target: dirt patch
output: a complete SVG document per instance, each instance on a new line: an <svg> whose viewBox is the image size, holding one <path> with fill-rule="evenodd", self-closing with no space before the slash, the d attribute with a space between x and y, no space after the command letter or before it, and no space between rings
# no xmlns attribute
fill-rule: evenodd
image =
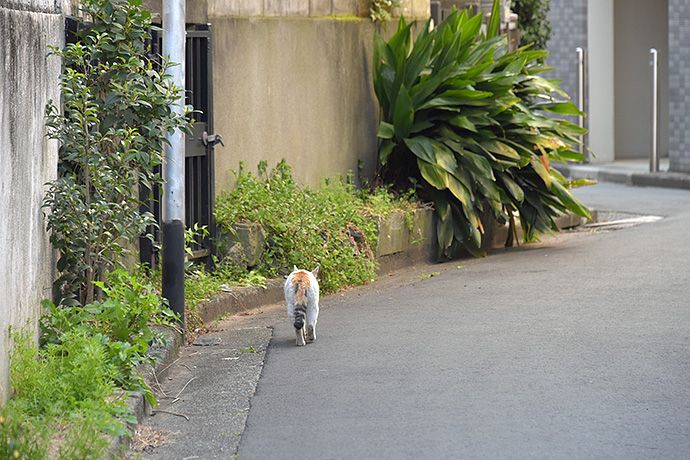
<svg viewBox="0 0 690 460"><path fill-rule="evenodd" d="M171 432L147 426L139 426L136 430L133 436L130 448L130 452L135 453L142 453L150 451L165 444L169 439Z"/></svg>

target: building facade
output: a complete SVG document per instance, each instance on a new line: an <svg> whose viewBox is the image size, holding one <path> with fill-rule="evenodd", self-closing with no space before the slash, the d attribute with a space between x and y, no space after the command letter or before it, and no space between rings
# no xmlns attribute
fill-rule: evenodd
<svg viewBox="0 0 690 460"><path fill-rule="evenodd" d="M659 156L668 158L671 172L690 172L690 71L690 4L683 0L552 0L549 18L553 33L548 45L550 54L546 64L556 67L549 75L562 80L561 87L577 100L577 70L576 47L584 48L586 57L585 95L586 125L590 132L587 139L588 146L595 156L590 160L594 163L604 163L622 160L649 159L652 149L653 103L652 48L658 52L658 107L657 130Z"/></svg>

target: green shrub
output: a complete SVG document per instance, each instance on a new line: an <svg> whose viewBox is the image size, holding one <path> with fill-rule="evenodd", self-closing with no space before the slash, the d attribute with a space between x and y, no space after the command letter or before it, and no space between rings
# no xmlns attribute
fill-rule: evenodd
<svg viewBox="0 0 690 460"><path fill-rule="evenodd" d="M52 432L42 418L29 417L14 405L11 399L6 405L0 408L0 458L5 459L38 460L46 458L50 439Z"/></svg>
<svg viewBox="0 0 690 460"><path fill-rule="evenodd" d="M10 331L13 344L10 354L12 394L6 406L0 410L0 453L10 453L5 458L23 458L32 460L45 458L76 459L100 459L110 443L106 435L128 435L123 420L134 421L128 413L124 393L118 392L114 379L115 369L105 358L105 351L99 338L76 330L63 335L60 343L52 343L41 349L36 346L28 332L23 330L16 332Z"/></svg>
<svg viewBox="0 0 690 460"><path fill-rule="evenodd" d="M293 179L290 168L283 159L269 174L265 162L259 163L259 175L255 177L242 166L236 175L237 183L234 190L221 192L216 205L216 220L225 231L232 232L232 224L242 222L255 222L260 224L268 234L268 242L259 267L255 267L255 275L273 277L280 271L290 271L294 265L303 268L321 267L321 287L326 291L334 291L343 286L361 284L375 278L378 265L374 256L377 238L375 215L379 215L405 201L395 199L384 190L377 191L372 194L356 191L351 177L345 180L338 178L324 180L319 190L298 185ZM411 209L412 204L401 205Z"/></svg>
<svg viewBox="0 0 690 460"><path fill-rule="evenodd" d="M392 17L393 9L402 7L402 0L372 0L372 4L369 12L371 20L378 24L385 26Z"/></svg>
<svg viewBox="0 0 690 460"><path fill-rule="evenodd" d="M136 367L143 363L154 364L155 357L148 353L149 346L158 338L150 327L155 324L172 325L175 319L173 313L164 305L163 300L151 284L139 281L146 278L130 275L119 269L108 274L105 283L95 282L104 292L106 299L102 302L97 301L87 305L71 307L56 306L52 301L44 300L42 305L47 309L40 322L42 332L40 340L41 344L49 349L54 344L64 344L73 333L82 334L96 340L104 351L103 360L110 368L112 379L117 386L126 390L143 392L152 404L156 404L155 399L140 375L136 371Z"/></svg>
<svg viewBox="0 0 690 460"><path fill-rule="evenodd" d="M63 69L60 79L61 100L46 107L46 122L48 137L59 142L58 178L49 183L44 206L51 210L45 215L51 243L60 252L57 268L61 276L54 282L53 299L56 304L88 304L101 297L94 281L103 281L108 270L122 266L121 258L149 225L156 225L151 213L140 213L139 190L151 190L162 182L156 167L162 163L162 143L167 132L188 126L185 117L171 110L181 93L172 83L165 70L172 64L163 59L159 70L147 56L151 13L141 8L142 0L85 0L81 5L76 43L67 44L64 49L52 48L52 53L62 59Z"/></svg>
<svg viewBox="0 0 690 460"><path fill-rule="evenodd" d="M526 241L538 234L558 230L553 220L558 211L568 210L589 218L589 212L568 190L570 185L558 171L551 167L551 162L580 161L585 158L571 148L586 131L566 121L548 118L543 111L559 114L581 114L572 103L553 100L553 93L565 96L555 83L537 75L545 69L535 62L546 55L545 51L521 49L508 53L507 38L497 35L499 22L498 4L496 0L486 34L481 33L482 15L469 16L467 12L454 12L433 30L423 26L412 47L411 26L401 19L397 33L387 42L377 33L375 37L374 58L374 85L383 116L378 135L382 139L379 152L381 167L378 173L384 183L391 183L403 190L409 188L411 180L419 185L420 196L433 202L438 219L437 236L440 248L450 254L460 244L476 255L483 255L481 213L488 211L500 222L509 222L514 229L516 215L520 219Z"/></svg>

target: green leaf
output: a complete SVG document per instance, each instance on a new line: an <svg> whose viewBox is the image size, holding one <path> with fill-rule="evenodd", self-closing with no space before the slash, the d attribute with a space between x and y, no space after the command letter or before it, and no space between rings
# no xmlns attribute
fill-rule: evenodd
<svg viewBox="0 0 690 460"><path fill-rule="evenodd" d="M578 152L571 150L564 150L558 152L558 156L564 160L568 161L577 162L582 162L586 161L586 157L582 154Z"/></svg>
<svg viewBox="0 0 690 460"><path fill-rule="evenodd" d="M461 156L464 165L476 175L487 179L491 181L495 180L493 169L488 160L482 156L466 150L461 151Z"/></svg>
<svg viewBox="0 0 690 460"><path fill-rule="evenodd" d="M397 144L390 140L386 139L382 143L379 149L379 157L383 166L386 162L388 157L393 150Z"/></svg>
<svg viewBox="0 0 690 460"><path fill-rule="evenodd" d="M597 181L589 179L574 179L576 180L571 180L567 182L568 188L578 188L591 185L596 185Z"/></svg>
<svg viewBox="0 0 690 460"><path fill-rule="evenodd" d="M403 85L401 86L395 102L395 107L393 115L393 122L396 138L403 139L408 137L411 131L414 119L415 110L408 92Z"/></svg>
<svg viewBox="0 0 690 460"><path fill-rule="evenodd" d="M486 140L480 141L480 145L487 149L489 152L513 159L519 159L521 158L517 151L513 148L506 144L500 141L493 139Z"/></svg>
<svg viewBox="0 0 690 460"><path fill-rule="evenodd" d="M506 174L500 172L499 177L502 182L507 190L514 199L520 203L524 201L524 192L521 187Z"/></svg>
<svg viewBox="0 0 690 460"><path fill-rule="evenodd" d="M432 186L439 190L444 190L448 188L448 173L434 164L425 161L420 159L417 159L418 166L423 178Z"/></svg>
<svg viewBox="0 0 690 460"><path fill-rule="evenodd" d="M382 121L379 126L379 131L378 129L377 137L385 139L392 139L395 133L394 127L392 124Z"/></svg>
<svg viewBox="0 0 690 460"><path fill-rule="evenodd" d="M534 108L545 110L554 113L561 115L568 115L585 116L585 113L580 111L574 103L567 101L569 102L558 102L542 104L537 104Z"/></svg>
<svg viewBox="0 0 690 460"><path fill-rule="evenodd" d="M499 0L494 0L491 13L490 19L487 28L487 38L497 37L500 23L500 7Z"/></svg>
<svg viewBox="0 0 690 460"><path fill-rule="evenodd" d="M551 189L555 196L559 198L562 204L568 209L578 215L590 219L592 218L589 209L585 206L576 198L558 181L552 181L552 185Z"/></svg>
<svg viewBox="0 0 690 460"><path fill-rule="evenodd" d="M552 185L551 176L549 172L543 162L539 159L534 158L530 160L531 166L543 181L549 191Z"/></svg>
<svg viewBox="0 0 690 460"><path fill-rule="evenodd" d="M419 159L432 164L436 164L436 156L430 138L423 136L419 136L403 140L405 144Z"/></svg>
<svg viewBox="0 0 690 460"><path fill-rule="evenodd" d="M435 163L451 174L457 174L457 162L453 153L447 146L432 139L431 143L434 153L436 159Z"/></svg>
<svg viewBox="0 0 690 460"><path fill-rule="evenodd" d="M444 209L437 204L438 213L440 218L437 224L437 238L439 246L442 250L447 249L453 241L454 237L454 230L452 214L450 204L446 204Z"/></svg>
<svg viewBox="0 0 690 460"><path fill-rule="evenodd" d="M462 128L476 133L477 129L475 125L470 121L468 117L461 115L457 115L459 116L454 117L449 120L449 123L454 126Z"/></svg>

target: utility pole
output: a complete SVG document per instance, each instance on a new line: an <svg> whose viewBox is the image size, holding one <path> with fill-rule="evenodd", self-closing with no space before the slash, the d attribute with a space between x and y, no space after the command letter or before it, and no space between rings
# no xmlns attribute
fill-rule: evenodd
<svg viewBox="0 0 690 460"><path fill-rule="evenodd" d="M177 128L174 133L166 135L170 145L164 145L164 155L162 173L164 181L162 199L162 296L168 300L170 309L178 315L184 341L185 321L185 303L184 274L185 255L184 242L185 220L185 144L184 133ZM176 88L181 89L180 96L173 108L174 113L184 114L185 98L185 25L186 7L185 0L163 0L163 53L169 61L179 64L168 69Z"/></svg>

